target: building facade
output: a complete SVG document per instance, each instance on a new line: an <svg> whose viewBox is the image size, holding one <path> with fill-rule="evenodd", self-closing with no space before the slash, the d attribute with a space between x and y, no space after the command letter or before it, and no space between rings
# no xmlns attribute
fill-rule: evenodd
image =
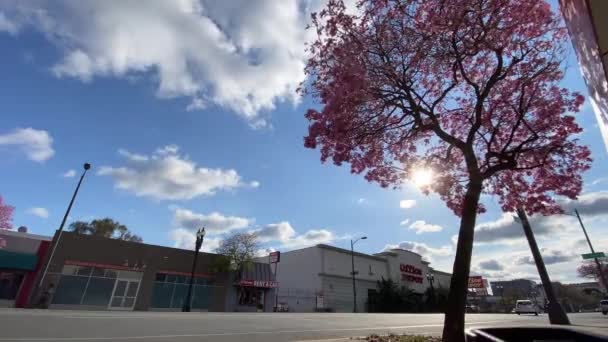
<svg viewBox="0 0 608 342"><path fill-rule="evenodd" d="M382 279L391 279L401 286L405 286L419 293L424 293L430 286L427 274L433 274L434 278L433 286L448 288L451 278L450 274L432 269L427 262L423 260L421 255L410 251L396 249L372 255L356 252L327 245L322 244L315 246L283 253L277 266L278 296L278 304L289 307L289 311L300 312L308 312L325 310L340 312L352 312L354 308L354 299L352 273L354 255L355 282L357 311L367 311L368 298L372 292L376 291L378 282ZM259 262L268 262L268 258L258 258Z"/></svg>
<svg viewBox="0 0 608 342"><path fill-rule="evenodd" d="M180 311L187 297L194 252L186 250L72 233L63 231L54 255L45 259L49 264L48 271L43 277L40 271L37 282L43 282L38 293L54 289L49 308L59 309L165 311ZM198 258L194 278L191 302L191 311L271 311L273 294L276 282L268 264L255 264L238 276L233 272L221 269L221 255L200 252ZM37 294L29 297L29 305L35 307L39 298Z"/></svg>
<svg viewBox="0 0 608 342"><path fill-rule="evenodd" d="M505 297L516 297L519 299L524 299L531 298L535 293L538 287L535 282L527 279L514 279L516 280L500 281L492 281L491 284L492 291L494 296Z"/></svg>
<svg viewBox="0 0 608 342"><path fill-rule="evenodd" d="M28 234L24 228L19 231L12 231L0 229L0 238L5 241L6 246L0 249L0 307L24 307L34 287L36 277L40 270L50 243L50 237L33 234Z"/></svg>
<svg viewBox="0 0 608 342"><path fill-rule="evenodd" d="M604 0L560 0L561 11L565 20L577 57L580 67L580 71L586 83L589 95L588 99L596 115L597 123L608 151L608 19L608 2Z"/></svg>

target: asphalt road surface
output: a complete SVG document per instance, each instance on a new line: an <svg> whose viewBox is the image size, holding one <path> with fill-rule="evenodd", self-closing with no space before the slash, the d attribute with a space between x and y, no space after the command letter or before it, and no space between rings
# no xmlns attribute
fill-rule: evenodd
<svg viewBox="0 0 608 342"><path fill-rule="evenodd" d="M175 341L180 342L195 341L246 342L269 341L294 341L319 340L368 335L372 333L403 333L440 335L442 330L443 314L352 314L330 313L206 313L156 312L97 312L0 309L0 341L129 341ZM467 327L547 325L548 319L545 314L538 316L518 316L514 314L467 314ZM604 316L600 313L581 313L569 315L576 328L602 334L608 336L608 316Z"/></svg>

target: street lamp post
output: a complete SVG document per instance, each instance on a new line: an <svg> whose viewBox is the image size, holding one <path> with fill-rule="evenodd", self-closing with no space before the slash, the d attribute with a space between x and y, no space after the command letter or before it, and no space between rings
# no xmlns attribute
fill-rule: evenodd
<svg viewBox="0 0 608 342"><path fill-rule="evenodd" d="M600 278L603 282L606 293L608 296L608 282L605 274L602 267L601 262L600 264L598 257L594 258L596 265L597 265ZM595 252L582 220L579 213L577 209L574 209L576 216L577 217L583 231L588 244L592 253L594 254Z"/></svg>
<svg viewBox="0 0 608 342"><path fill-rule="evenodd" d="M196 266L199 252L202 245L205 234L205 229L204 227L198 230L196 234L195 251L194 259L193 261L188 291L187 296L182 308L182 312L191 312L191 298Z"/></svg>
<svg viewBox="0 0 608 342"><path fill-rule="evenodd" d="M351 276L352 274L353 294L353 312L355 313L357 312L357 308L356 289L355 277L356 271L355 273L354 258L354 244L360 240L368 239L366 238L368 237L364 236L356 240L351 240L351 253L352 269Z"/></svg>
<svg viewBox="0 0 608 342"><path fill-rule="evenodd" d="M38 284L38 288L40 288L47 273L53 257L60 240L64 226L68 217L74 202L80 187L87 172L91 168L91 164L87 163L84 163L83 166L84 171L83 172L76 187L72 197L67 208L57 233L57 238L52 248L48 261L42 274L40 280Z"/></svg>

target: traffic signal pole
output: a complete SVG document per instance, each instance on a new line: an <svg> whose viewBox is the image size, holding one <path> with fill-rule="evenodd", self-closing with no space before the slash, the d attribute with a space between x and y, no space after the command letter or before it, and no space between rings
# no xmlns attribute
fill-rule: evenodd
<svg viewBox="0 0 608 342"><path fill-rule="evenodd" d="M598 268L599 275L602 282L606 291L606 295L608 295L608 282L599 259L596 256L594 259L596 264ZM595 254L595 252L582 220L579 213L577 209L574 209L575 213L577 217L583 231L586 239L591 251L591 253Z"/></svg>
<svg viewBox="0 0 608 342"><path fill-rule="evenodd" d="M569 325L571 324L563 308L557 300L547 271L538 246L535 239L534 235L526 214L522 208L518 208L517 213L522 225L526 237L530 246L531 251L541 279L542 284L546 294L547 299L549 300L548 307L548 313L550 324Z"/></svg>

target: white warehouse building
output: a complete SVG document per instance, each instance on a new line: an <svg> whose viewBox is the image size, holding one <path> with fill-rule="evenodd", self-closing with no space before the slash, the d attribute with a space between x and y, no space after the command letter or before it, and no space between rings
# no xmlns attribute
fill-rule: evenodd
<svg viewBox="0 0 608 342"><path fill-rule="evenodd" d="M329 310L339 312L353 312L352 258L350 250L320 244L315 246L281 253L280 261L277 265L278 303L289 307L289 311L300 312L312 312L318 310ZM377 284L382 278L391 279L401 286L405 286L418 293L423 293L431 286L426 274L432 274L434 278L433 287L449 288L451 274L432 269L420 254L401 249L393 249L372 255L354 252L355 281L357 296L357 312L367 311L368 293L377 290ZM267 257L255 259L259 262L270 262Z"/></svg>

